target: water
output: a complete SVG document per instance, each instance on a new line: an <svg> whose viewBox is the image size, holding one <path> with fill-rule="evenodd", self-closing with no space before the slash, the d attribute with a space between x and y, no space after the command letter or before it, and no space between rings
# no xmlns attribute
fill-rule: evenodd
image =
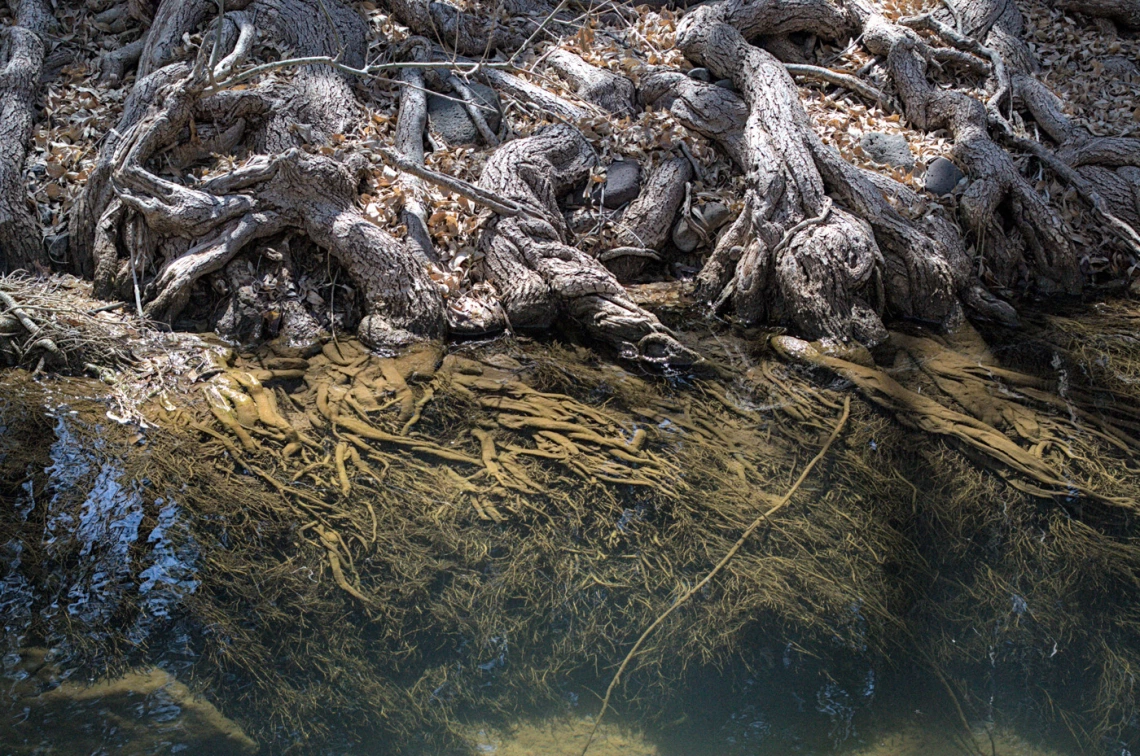
<svg viewBox="0 0 1140 756"><path fill-rule="evenodd" d="M99 384L6 374L0 387L0 652L0 754L381 753L581 753L615 668L641 632L726 554L749 523L783 495L838 422L844 395L857 397L839 439L783 510L759 529L721 573L659 628L628 668L590 754L1125 754L1135 748L1140 624L1135 617L1140 557L1128 502L1136 495L1133 415L1126 401L1135 348L1111 337L1120 312L1098 315L1102 343L1091 360L1070 321L1042 322L1021 341L967 339L950 346L979 370L958 373L920 332L911 348L874 356L908 390L962 416L976 417L1042 462L1069 491L1058 492L906 406L886 405L863 375L792 366L731 333L709 333L698 345L731 368L721 376L665 380L631 374L572 346L505 342L461 352L440 364L438 353L389 362L368 357L350 345L318 355L252 354L177 399L180 412L143 408L154 427L116 422Z"/></svg>

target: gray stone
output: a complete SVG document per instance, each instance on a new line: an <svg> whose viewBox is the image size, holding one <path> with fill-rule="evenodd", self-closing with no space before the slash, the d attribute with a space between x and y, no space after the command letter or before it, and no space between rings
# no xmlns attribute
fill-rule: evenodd
<svg viewBox="0 0 1140 756"><path fill-rule="evenodd" d="M716 80L715 85L729 90L734 92L738 91L734 84L732 80L727 79Z"/></svg>
<svg viewBox="0 0 1140 756"><path fill-rule="evenodd" d="M637 198L640 192L640 166L636 161L626 160L622 160L613 162L607 169L607 176L604 186L603 204L606 208L615 209Z"/></svg>
<svg viewBox="0 0 1140 756"><path fill-rule="evenodd" d="M691 253L700 245L701 238L697 231L691 227L687 219L681 218L674 227L672 234L672 239L675 246L683 253Z"/></svg>
<svg viewBox="0 0 1140 756"><path fill-rule="evenodd" d="M450 147L477 143L481 142L479 132L467 112L465 104L455 95L441 96L431 92L428 96L428 117L430 130ZM479 104L490 110L484 110L483 114L492 130L497 130L501 121L501 105L497 94L492 88L471 81L469 85Z"/></svg>
<svg viewBox="0 0 1140 756"><path fill-rule="evenodd" d="M957 185L964 175L951 161L940 156L930 164L925 175L925 187L928 192L937 195L949 194Z"/></svg>
<svg viewBox="0 0 1140 756"><path fill-rule="evenodd" d="M708 231L712 232L718 229L731 219L732 215L731 211L723 204L719 202L713 202L697 208L702 220Z"/></svg>
<svg viewBox="0 0 1140 756"><path fill-rule="evenodd" d="M712 77L710 71L706 68L697 67L699 68L694 68L688 71L688 76L693 79L709 83L712 83Z"/></svg>
<svg viewBox="0 0 1140 756"><path fill-rule="evenodd" d="M913 155L905 137L898 134L889 134L878 132L871 132L864 135L860 140L860 145L869 157L876 162L898 167L913 168L915 163Z"/></svg>

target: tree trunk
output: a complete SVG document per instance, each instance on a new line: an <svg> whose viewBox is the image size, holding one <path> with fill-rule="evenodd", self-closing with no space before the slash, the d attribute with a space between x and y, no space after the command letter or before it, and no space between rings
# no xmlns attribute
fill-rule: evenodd
<svg viewBox="0 0 1140 756"><path fill-rule="evenodd" d="M46 270L50 263L43 241L43 234L39 221L28 206L24 177L24 164L28 146L33 134L35 100L44 60L47 36L56 23L49 7L41 0L19 0L14 5L15 24L0 32L0 273L24 268L29 271Z"/></svg>

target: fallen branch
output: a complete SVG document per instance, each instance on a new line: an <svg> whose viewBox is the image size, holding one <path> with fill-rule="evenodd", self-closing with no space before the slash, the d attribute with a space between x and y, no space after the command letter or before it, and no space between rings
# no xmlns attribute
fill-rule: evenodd
<svg viewBox="0 0 1140 756"><path fill-rule="evenodd" d="M523 215L541 219L542 215L508 199L478 187L464 180L434 171L404 158L387 148L378 148L378 151L385 161L395 168L454 192L474 202L484 205L500 215L507 217Z"/></svg>
<svg viewBox="0 0 1140 756"><path fill-rule="evenodd" d="M887 99L881 91L853 75L835 71L827 68L811 65L786 63L785 67L792 76L799 78L807 78L821 81L843 87L863 96L868 99L878 103L887 104Z"/></svg>
<svg viewBox="0 0 1140 756"><path fill-rule="evenodd" d="M648 637L677 609L683 605L695 594L700 591L731 561L761 524L789 503L793 496L816 466L826 454L844 427L849 417L850 407L850 395L845 396L842 413L832 432L817 454L805 467L790 489L777 503L757 517L748 527L720 561L697 583L686 591L642 633L622 662L607 689L601 710L595 719L589 738L580 756L586 756L608 707L613 691L629 664Z"/></svg>

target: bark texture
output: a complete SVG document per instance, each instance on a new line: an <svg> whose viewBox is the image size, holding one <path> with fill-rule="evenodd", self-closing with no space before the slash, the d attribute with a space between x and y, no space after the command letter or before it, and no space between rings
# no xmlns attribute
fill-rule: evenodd
<svg viewBox="0 0 1140 756"><path fill-rule="evenodd" d="M634 304L616 278L599 262L572 245L569 231L556 200L585 179L596 159L587 141L571 126L548 127L532 137L513 141L500 147L486 164L478 186L525 209L513 217L499 215L489 223L480 240L484 277L498 288L510 323L517 328L550 328L561 314L576 320L589 334L616 347L624 358L654 363L681 364L699 359L679 343L656 317Z"/></svg>
<svg viewBox="0 0 1140 756"><path fill-rule="evenodd" d="M623 213L618 224L617 246L600 254L598 258L620 281L626 282L640 275L650 262L661 259L658 254L666 244L677 212L685 198L686 186L692 177L692 167L686 158L673 158L660 163L649 173L639 195Z"/></svg>
<svg viewBox="0 0 1140 756"><path fill-rule="evenodd" d="M994 61L994 92L987 104L991 110L990 117L1010 137L1014 131L1003 114L1023 113L1031 117L1058 147L1057 159L1071 171L1059 166L1038 147L1029 149L1060 174L1061 179L1073 185L1099 216L1122 235L1135 252L1140 252L1140 215L1137 211L1140 195L1140 139L1094 137L1067 117L1061 100L1039 79L1040 67L1032 51L1023 39L1024 18L1013 0L971 0L955 6L955 16L940 12L908 20L908 26L932 31L952 43L983 53ZM1118 3L1112 6L1124 13L1129 8L1128 3ZM958 40L958 28L965 40Z"/></svg>
<svg viewBox="0 0 1140 756"><path fill-rule="evenodd" d="M29 208L23 173L27 148L33 134L35 99L44 61L48 35L55 23L49 7L43 0L19 0L14 4L15 24L0 31L0 271L48 269L49 261L43 242L43 234L39 221Z"/></svg>
<svg viewBox="0 0 1140 756"><path fill-rule="evenodd" d="M869 225L829 198L811 150L814 135L798 98L797 88L782 64L766 50L750 45L738 29L719 20L711 9L696 9L686 16L678 30L678 44L685 53L718 76L732 79L749 108L744 133L750 239L742 246L732 279L725 281L704 276L701 282L705 294L722 293L725 299L731 297L737 316L745 322L789 322L809 338L876 343L887 336L879 315L883 307L879 270L882 256Z"/></svg>
<svg viewBox="0 0 1140 756"><path fill-rule="evenodd" d="M557 49L547 57L548 64L575 87L579 96L586 101L597 105L607 112L618 117L634 115L636 94L634 83L627 78L599 68L588 63L580 57L569 51Z"/></svg>
<svg viewBox="0 0 1140 756"><path fill-rule="evenodd" d="M952 47L933 48L910 27L894 24L856 2L839 9L824 0L785 3L724 0L691 10L678 27L677 44L694 63L708 68L714 77L731 79L742 95L664 70L645 77L640 95L644 104L669 109L681 122L718 142L749 177L745 212L721 238L698 279L698 292L719 304L731 301L740 319L788 322L808 337L873 342L882 335L880 316L909 317L951 325L962 315L962 303L973 314L1013 325L1016 312L988 290L981 280L1008 292L1031 287L1040 293L1079 293L1084 281L1070 231L1054 209L1033 188L989 130L1000 102L1058 103L1032 74L1036 71L1021 36L1021 18L1012 2L955 4L962 31L958 34L932 17L925 27L942 35ZM901 209L925 206L915 193L893 181L852 167L812 132L785 67L768 52L747 42L759 37L772 48L797 57L785 35L804 31L841 41L857 31L864 46L883 59L910 123L927 130L945 129L954 138L954 156L972 180L959 208L975 249L973 256L952 222L935 212L905 214ZM1079 169L1087 192L1105 208L1106 217L1130 219L1136 214L1131 172L1136 162L1128 139L1101 148L1068 137L1060 154L1075 171L1076 154L1099 156ZM930 61L949 62L988 73L990 61L997 82L990 103L932 85L926 74ZM1069 135L1061 108L1035 105L1034 117L1050 122L1060 138Z"/></svg>
<svg viewBox="0 0 1140 756"><path fill-rule="evenodd" d="M251 243L292 229L303 233L338 259L364 297L366 316L359 329L360 338L374 347L396 347L418 338L441 338L445 333L443 298L424 267L426 253L392 237L364 217L356 207L357 189L366 163L307 154L296 147L345 131L360 110L346 78L330 67L314 65L298 71L289 84L206 94L210 71L177 62L162 65L184 32L203 22L208 8L166 1L158 7L142 62L154 71L138 81L127 102L118 130L108 139L72 222L78 264L93 273L99 296L126 295L142 281L140 296L148 316L173 321L188 302L191 287L203 276L222 269ZM338 56L351 67L363 66L367 29L349 6L332 0L257 0L226 6L233 29L219 59L211 61L214 78L226 75L250 49L251 28L304 56ZM226 176L192 189L161 177L147 166L156 153L168 149L190 161L202 152L179 153L188 146L191 119L198 137L207 136L205 148L247 149L264 154Z"/></svg>

